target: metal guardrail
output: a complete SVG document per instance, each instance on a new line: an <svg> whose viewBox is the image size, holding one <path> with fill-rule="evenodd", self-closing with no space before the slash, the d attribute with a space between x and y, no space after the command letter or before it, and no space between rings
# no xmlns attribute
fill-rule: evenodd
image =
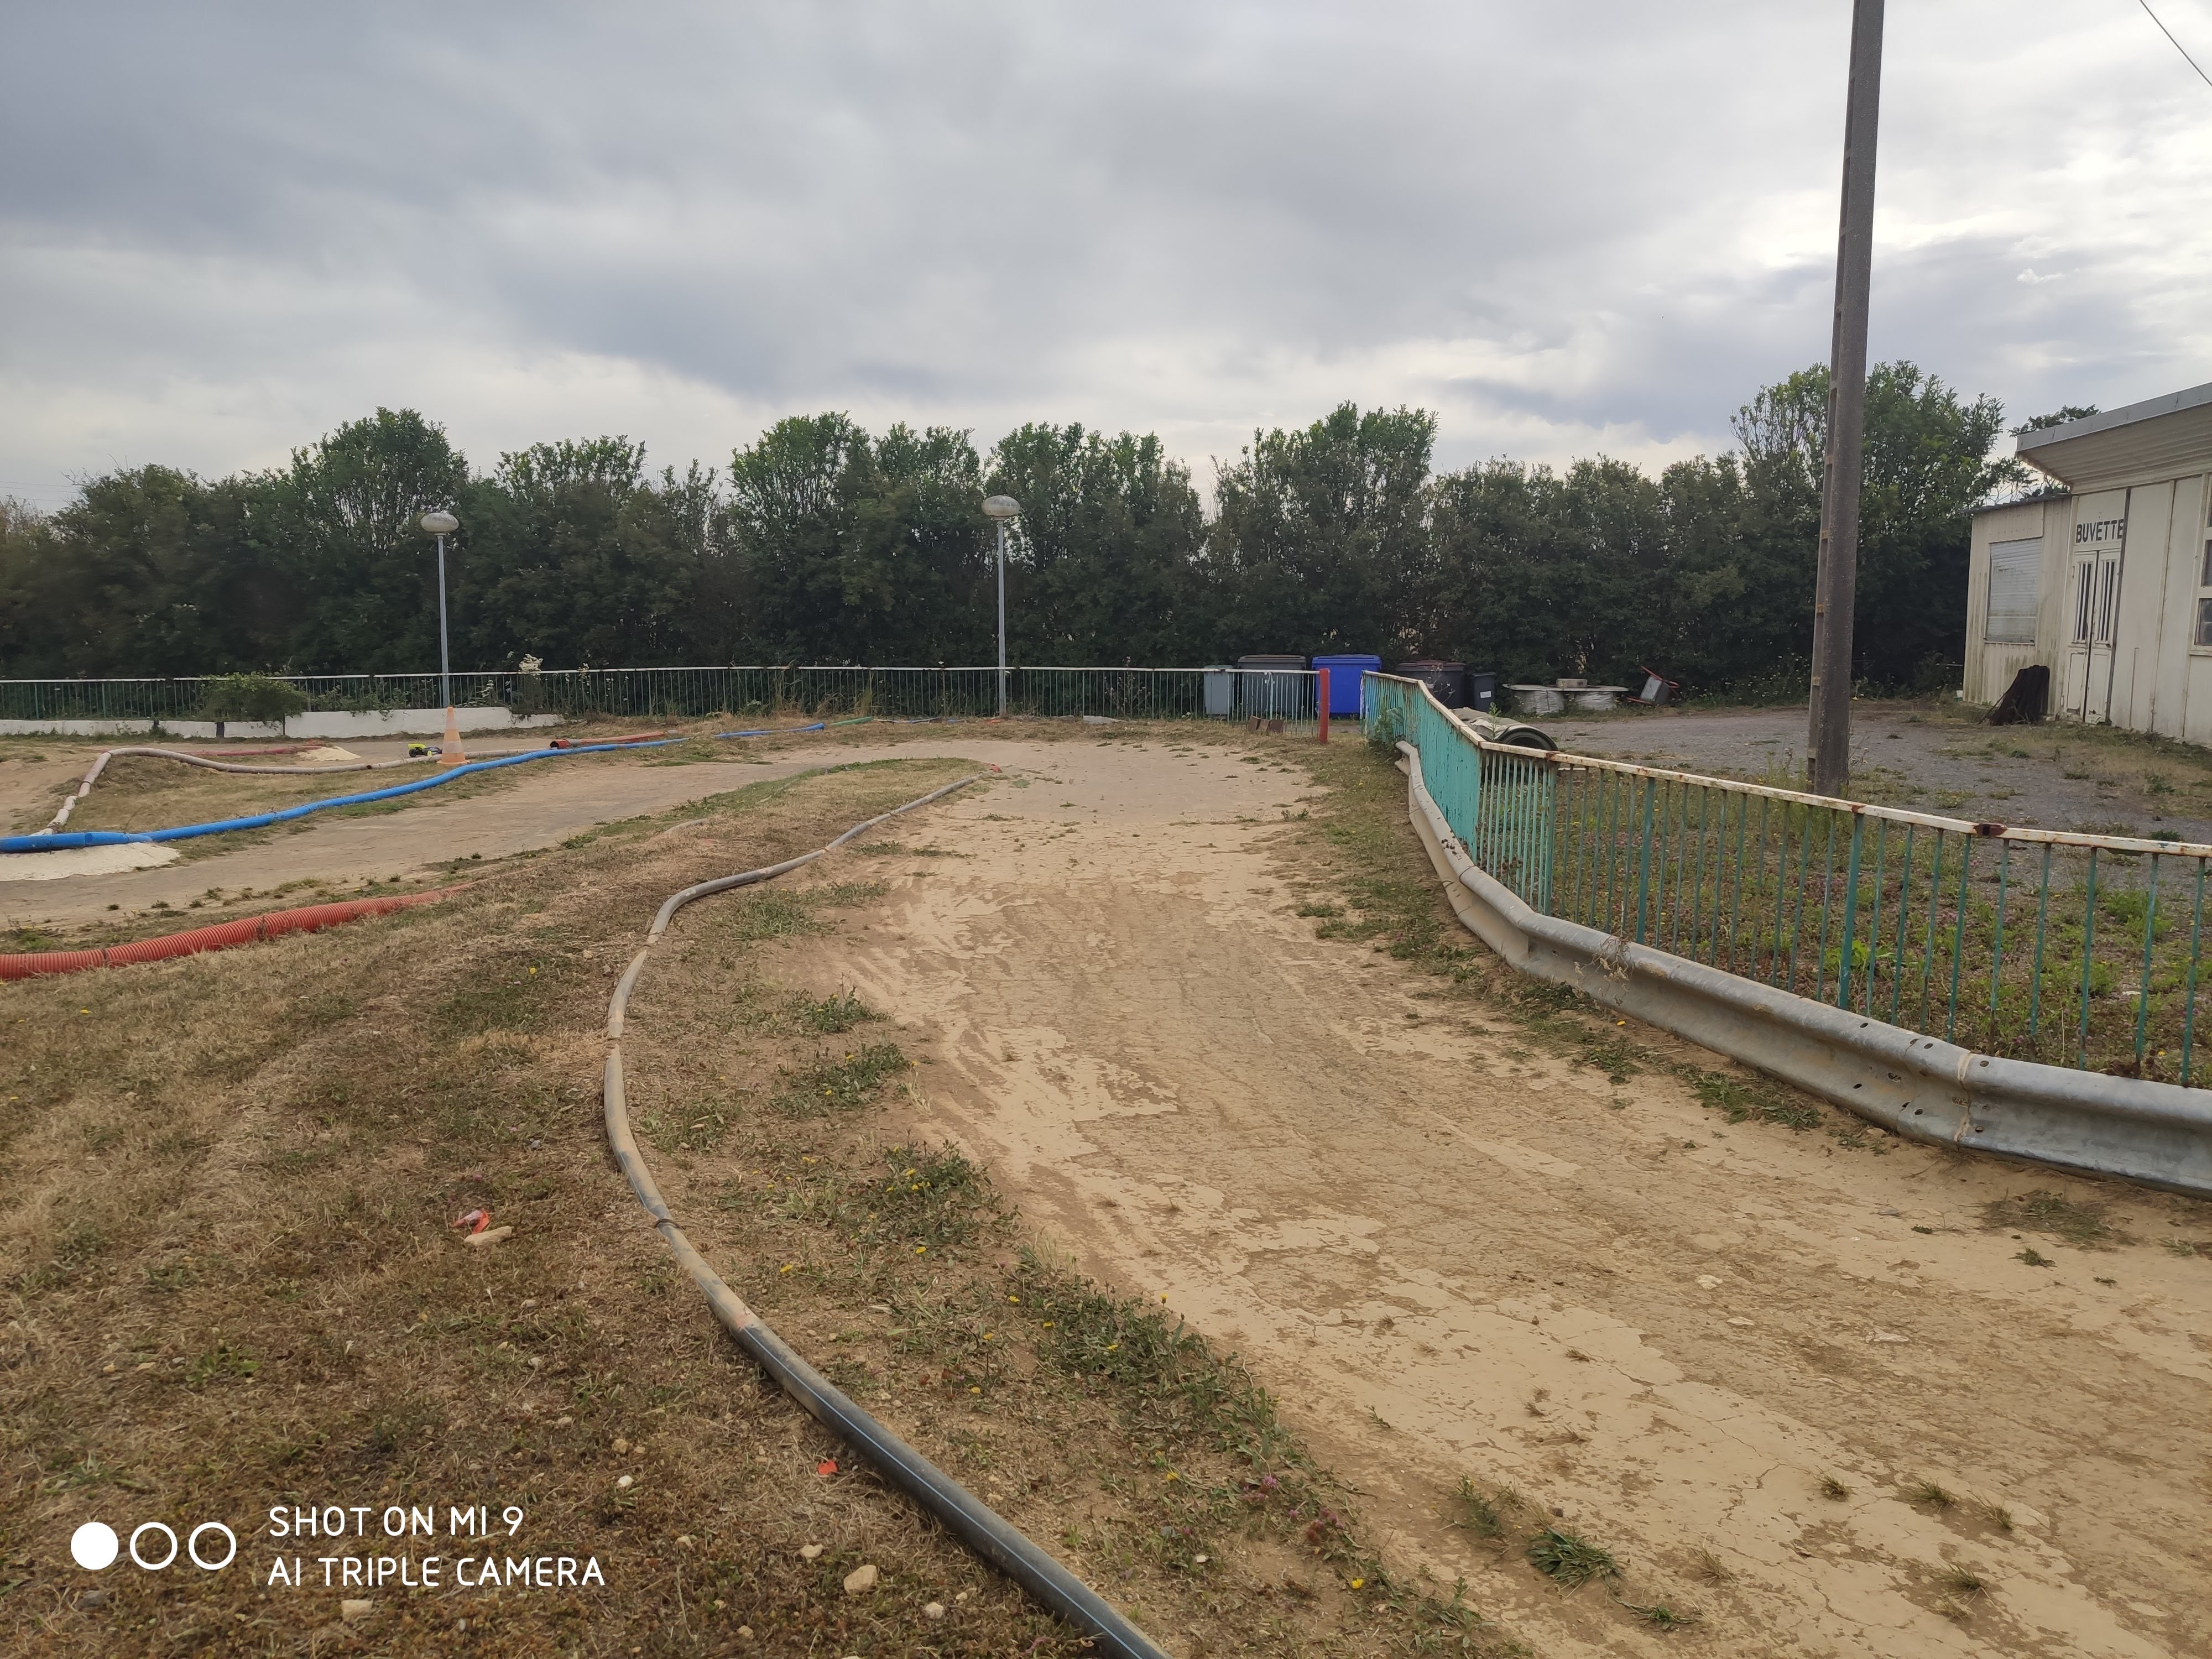
<svg viewBox="0 0 2212 1659"><path fill-rule="evenodd" d="M1646 1021L1790 1083L1911 1139L2035 1160L2079 1171L2118 1176L2197 1196L2212 1196L2212 1095L2172 1083L2114 1077L1981 1054L1654 949L1572 921L1540 914L1471 860L1425 785L1420 750L1401 739L1413 821L1462 922L1518 971L1577 988L1601 1006Z"/></svg>
<svg viewBox="0 0 2212 1659"><path fill-rule="evenodd" d="M1976 823L1588 757L1511 748L1481 738L1413 681L1370 674L1364 689L1370 732L1416 745L1431 798L1474 864L1539 915L1565 920L1814 1002L1992 1055L2147 1079L2191 1084L2209 846Z"/></svg>
<svg viewBox="0 0 2212 1659"><path fill-rule="evenodd" d="M985 717L998 713L998 669L989 666L735 665L457 673L452 677L454 702L467 707L505 707L517 713L662 719L714 714L873 714L888 718ZM1317 719L1317 676L1313 671L1014 666L1007 670L1010 714L1146 720L1256 718L1306 728ZM0 720L201 719L211 677L0 681ZM307 696L309 713L441 707L444 701L436 673L276 676Z"/></svg>

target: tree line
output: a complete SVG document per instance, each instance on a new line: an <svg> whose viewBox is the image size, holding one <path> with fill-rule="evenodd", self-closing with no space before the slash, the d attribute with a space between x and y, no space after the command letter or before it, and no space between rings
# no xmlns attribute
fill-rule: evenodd
<svg viewBox="0 0 2212 1659"><path fill-rule="evenodd" d="M1644 665L1702 690L1798 685L1810 643L1827 373L1814 367L1762 390L1734 418L1737 449L1648 471L1601 457L1556 469L1503 459L1437 472L1432 414L1342 405L1304 428L1268 430L1213 471L1212 501L1155 436L1027 423L982 453L963 430L896 425L873 435L839 413L786 418L719 469L649 471L642 447L621 436L535 444L481 473L421 414L380 410L295 453L287 467L211 480L159 465L117 471L83 483L72 503L50 514L0 506L0 678L420 671L437 667L435 553L416 521L433 507L456 513L447 585L455 668L508 668L528 654L553 667L730 663L978 664L995 659L994 539L980 498L1003 492L1021 501L1007 574L1011 658L1036 664L1188 665L1261 651L1446 657L1521 679L1575 674L1618 683ZM2003 411L1904 362L1878 366L1869 379L1856 639L1860 677L1887 686L1937 683L1962 653L1970 506L2020 481L2018 463L1990 459Z"/></svg>

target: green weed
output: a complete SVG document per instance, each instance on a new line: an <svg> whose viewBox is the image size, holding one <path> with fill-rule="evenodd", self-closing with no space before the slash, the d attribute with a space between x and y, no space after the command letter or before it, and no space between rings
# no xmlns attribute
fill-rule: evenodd
<svg viewBox="0 0 2212 1659"><path fill-rule="evenodd" d="M1690 1068L1687 1074L1703 1105L1722 1111L1731 1124L1754 1120L1780 1125L1800 1132L1819 1127L1824 1118L1820 1108L1808 1100L1794 1097L1763 1079L1736 1078L1725 1073Z"/></svg>
<svg viewBox="0 0 2212 1659"><path fill-rule="evenodd" d="M1504 1539L1508 1528L1507 1516L1519 1500L1508 1492L1486 1495L1477 1489L1470 1478L1462 1477L1455 1500L1458 1513L1449 1523L1486 1540Z"/></svg>
<svg viewBox="0 0 2212 1659"><path fill-rule="evenodd" d="M1987 1579L1962 1564L1952 1563L1945 1565L1936 1575L1936 1583L1948 1593L1956 1595L1976 1597L1984 1595L1990 1587Z"/></svg>
<svg viewBox="0 0 2212 1659"><path fill-rule="evenodd" d="M816 1000L796 993L787 1005L791 1023L802 1031L817 1034L842 1034L864 1023L878 1020L884 1017L863 1005L855 993L848 992Z"/></svg>
<svg viewBox="0 0 2212 1659"><path fill-rule="evenodd" d="M954 1147L894 1146L882 1153L887 1175L854 1190L852 1201L868 1206L858 1236L864 1242L886 1242L942 1249L968 1243L1005 1218L1004 1206L980 1169Z"/></svg>
<svg viewBox="0 0 2212 1659"><path fill-rule="evenodd" d="M185 1384L196 1393L213 1382L249 1379L256 1374L260 1363L243 1350L224 1342L197 1357L185 1369Z"/></svg>
<svg viewBox="0 0 2212 1659"><path fill-rule="evenodd" d="M878 900L889 890L882 882L833 884L813 889L763 887L724 913L725 936L743 943L823 933L829 929L815 913L824 908L847 908Z"/></svg>
<svg viewBox="0 0 2212 1659"><path fill-rule="evenodd" d="M643 1115L639 1121L639 1129L653 1145L664 1151L699 1153L712 1150L724 1139L732 1126L734 1112L721 1102L704 1101L692 1105L678 1113L657 1112Z"/></svg>
<svg viewBox="0 0 2212 1659"><path fill-rule="evenodd" d="M1992 1231L2037 1232L2056 1237L2082 1249L2127 1242L2106 1219L2107 1205L2073 1201L2050 1189L2040 1188L1985 1203L1982 1207L1983 1226Z"/></svg>
<svg viewBox="0 0 2212 1659"><path fill-rule="evenodd" d="M1528 1544L1528 1555L1533 1565L1563 1589L1574 1589L1596 1579L1618 1577L1618 1563L1607 1551L1560 1527L1546 1527Z"/></svg>
<svg viewBox="0 0 2212 1659"><path fill-rule="evenodd" d="M895 1042L867 1044L836 1060L822 1059L799 1070L780 1069L781 1084L774 1097L774 1104L787 1115L796 1117L818 1116L834 1111L854 1109L866 1103L886 1080L908 1068L910 1063Z"/></svg>
<svg viewBox="0 0 2212 1659"><path fill-rule="evenodd" d="M1222 1449L1237 1452L1257 1473L1258 1490L1271 1495L1280 1489L1285 1466L1304 1462L1278 1416L1274 1401L1236 1360L1220 1358L1177 1316L1171 1324L1165 1310L1133 1298L1118 1298L1068 1271L1048 1266L1032 1249L1024 1248L1014 1278L1021 1311L1036 1324L1038 1357L1073 1376L1105 1379L1130 1389L1146 1418L1163 1429L1174 1423L1204 1435Z"/></svg>

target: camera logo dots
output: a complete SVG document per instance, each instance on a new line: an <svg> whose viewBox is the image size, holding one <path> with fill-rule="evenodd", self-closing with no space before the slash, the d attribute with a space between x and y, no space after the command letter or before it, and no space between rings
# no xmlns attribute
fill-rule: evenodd
<svg viewBox="0 0 2212 1659"><path fill-rule="evenodd" d="M205 1522L192 1528L181 1546L176 1532L164 1522L147 1522L135 1528L129 1537L128 1552L132 1562L144 1571L163 1571L176 1562L181 1551L197 1566L207 1571L221 1571L233 1563L237 1554L237 1539L230 1528L220 1522ZM96 1520L79 1525L70 1538L70 1554L80 1568L100 1572L115 1563L124 1548L114 1528ZM220 1534L220 1543L210 1539L210 1534Z"/></svg>
<svg viewBox="0 0 2212 1659"><path fill-rule="evenodd" d="M94 1521L80 1524L72 1535L70 1547L72 1558L80 1567L91 1571L103 1571L113 1563L119 1553L119 1542L117 1533L106 1523Z"/></svg>

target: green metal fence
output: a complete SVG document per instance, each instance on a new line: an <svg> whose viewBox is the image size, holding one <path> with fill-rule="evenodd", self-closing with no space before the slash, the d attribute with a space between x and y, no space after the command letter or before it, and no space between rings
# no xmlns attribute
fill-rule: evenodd
<svg viewBox="0 0 2212 1659"><path fill-rule="evenodd" d="M454 673L453 701L466 707L504 707L520 713L677 720L709 715L872 714L889 718L985 717L998 713L1000 670L991 666L736 665ZM1006 672L1008 713L1022 715L1156 720L1196 718L1256 719L1306 730L1316 720L1316 675L1310 671L1012 666ZM201 676L169 678L0 681L0 720L201 719L210 682ZM279 676L307 696L310 712L438 708L445 702L437 674Z"/></svg>
<svg viewBox="0 0 2212 1659"><path fill-rule="evenodd" d="M1909 1030L1996 1054L2190 1085L2209 846L1972 823L1602 759L1505 747L1482 738L1410 681L1375 674L1364 683L1370 735L1416 744L1428 791L1474 862L1534 909Z"/></svg>

